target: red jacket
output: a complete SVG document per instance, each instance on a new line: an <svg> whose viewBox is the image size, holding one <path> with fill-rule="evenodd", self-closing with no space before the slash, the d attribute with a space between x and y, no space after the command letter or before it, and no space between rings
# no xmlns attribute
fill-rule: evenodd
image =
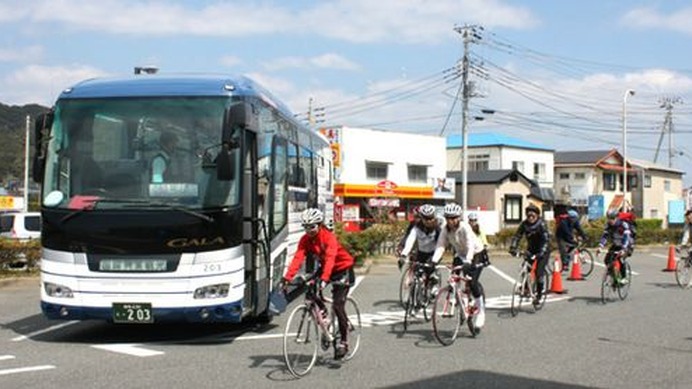
<svg viewBox="0 0 692 389"><path fill-rule="evenodd" d="M353 267L354 263L354 259L338 241L335 234L330 231L321 225L318 232L313 238L306 234L302 236L298 244L297 250L284 277L290 282L297 273L308 254L315 254L319 259L322 270L321 279L328 282L333 272L338 272L346 270Z"/></svg>

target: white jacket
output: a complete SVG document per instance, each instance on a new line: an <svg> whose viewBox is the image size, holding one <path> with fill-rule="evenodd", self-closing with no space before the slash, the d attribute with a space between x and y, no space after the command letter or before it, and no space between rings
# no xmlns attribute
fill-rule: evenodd
<svg viewBox="0 0 692 389"><path fill-rule="evenodd" d="M458 227L455 231L449 231L447 227L443 228L438 239L436 248L432 258L432 263L439 263L447 246L451 244L456 256L460 257L466 263L471 263L474 255L479 253L485 248L480 240L475 234L467 222L461 221Z"/></svg>

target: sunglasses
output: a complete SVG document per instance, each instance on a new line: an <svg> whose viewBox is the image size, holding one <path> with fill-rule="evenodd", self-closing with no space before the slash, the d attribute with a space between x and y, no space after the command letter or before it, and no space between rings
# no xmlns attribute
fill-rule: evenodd
<svg viewBox="0 0 692 389"><path fill-rule="evenodd" d="M303 227L306 232L312 232L316 231L319 227L319 225L317 224L304 224Z"/></svg>

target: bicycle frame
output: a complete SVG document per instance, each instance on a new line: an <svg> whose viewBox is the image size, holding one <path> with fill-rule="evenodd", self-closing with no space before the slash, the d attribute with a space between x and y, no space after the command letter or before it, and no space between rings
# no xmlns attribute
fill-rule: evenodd
<svg viewBox="0 0 692 389"><path fill-rule="evenodd" d="M290 373L296 377L301 377L308 373L314 365L317 359L318 344L325 353L331 347L335 347L337 342L341 341L338 326L339 321L333 309L328 308L334 303L331 299L324 297L318 287L316 276L313 274L307 277L296 277L307 285L304 302L295 307L288 318L284 332L283 350L285 363ZM346 300L348 339L348 351L341 361L349 361L359 349L362 326L360 311L356 302L352 297L348 296ZM325 311L330 312L329 320L320 306L324 305Z"/></svg>
<svg viewBox="0 0 692 389"><path fill-rule="evenodd" d="M626 259L622 250L619 250L610 261L609 263L605 263L605 259L604 257L605 268L601 288L601 299L604 304L609 301L614 299L614 295L616 292L620 300L624 300L628 295L631 282L631 271L630 266ZM621 282L622 277L621 272L621 268L623 265L626 269L625 279L627 279L626 283Z"/></svg>
<svg viewBox="0 0 692 389"><path fill-rule="evenodd" d="M531 299L534 312L541 310L547 297L548 282L545 271L543 275L544 280L543 285L543 291L541 299L538 299L538 293L537 289L538 281L536 274L539 259L529 253L525 253L520 255L523 258L519 274L513 288L511 305L510 310L512 317L516 316L520 310L524 299Z"/></svg>
<svg viewBox="0 0 692 389"><path fill-rule="evenodd" d="M480 332L480 328L475 326L475 318L478 314L479 310L472 295L470 285L472 278L462 274L463 266L456 266L452 267L448 267L450 271L446 287L441 290L436 297L433 309L433 328L434 334L438 341L443 345L449 345L453 343L458 335L459 327L465 322L467 323L471 336L474 337ZM443 329L443 318L451 318L451 327ZM455 312L459 314L458 320L456 320Z"/></svg>
<svg viewBox="0 0 692 389"><path fill-rule="evenodd" d="M413 316L414 311L423 310L425 322L431 319L427 309L432 296L431 289L432 284L429 276L425 269L436 268L432 263L410 262L410 266L412 273L412 282L409 288L409 293L404 306L404 316L403 329L407 332L409 321L409 317Z"/></svg>

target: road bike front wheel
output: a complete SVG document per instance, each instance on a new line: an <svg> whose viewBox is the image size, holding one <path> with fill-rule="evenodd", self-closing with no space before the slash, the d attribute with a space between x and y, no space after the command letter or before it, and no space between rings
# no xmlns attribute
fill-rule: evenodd
<svg viewBox="0 0 692 389"><path fill-rule="evenodd" d="M677 284L684 289L690 287L692 279L692 257L678 259L676 266L676 271L675 275Z"/></svg>
<svg viewBox="0 0 692 389"><path fill-rule="evenodd" d="M581 272L583 278L587 278L592 272L594 267L594 257L592 253L587 249L581 249L578 253L576 260L580 261Z"/></svg>
<svg viewBox="0 0 692 389"><path fill-rule="evenodd" d="M360 310L356 301L351 297L347 297L345 307L347 319L348 338L347 336L348 351L346 355L344 356L343 361L347 361L353 358L359 349L362 331L362 324ZM341 341L338 319L332 310L330 329L335 340L334 345Z"/></svg>
<svg viewBox="0 0 692 389"><path fill-rule="evenodd" d="M631 268L629 262L625 262L620 266L624 266L625 271L625 275L622 279L626 280L626 282L621 282L617 290L620 299L623 300L627 298L631 286L632 280Z"/></svg>
<svg viewBox="0 0 692 389"><path fill-rule="evenodd" d="M613 270L611 266L607 266L602 280L601 287L601 299L603 304L614 301L615 299L617 287L616 282L612 274Z"/></svg>
<svg viewBox="0 0 692 389"><path fill-rule="evenodd" d="M435 299L432 312L432 319L434 336L442 345L447 346L453 344L458 335L460 326L463 320L462 313L464 310L461 301L456 294L452 285L444 288L440 289Z"/></svg>
<svg viewBox="0 0 692 389"><path fill-rule="evenodd" d="M399 290L399 300L402 308L406 308L406 304L409 298L410 288L413 282L413 266L409 265L405 267L402 273Z"/></svg>
<svg viewBox="0 0 692 389"><path fill-rule="evenodd" d="M526 276L527 275L523 274L515 283L513 289L510 310L512 317L516 316L519 312L522 304L526 298L528 291L525 286L526 282Z"/></svg>
<svg viewBox="0 0 692 389"><path fill-rule="evenodd" d="M283 352L286 365L290 373L296 377L301 377L307 374L315 364L317 357L318 345L320 341L319 335L318 326L312 315L308 306L303 304L295 308L291 313L286 324L283 339Z"/></svg>
<svg viewBox="0 0 692 389"><path fill-rule="evenodd" d="M534 299L532 302L535 311L541 310L544 306L546 301L549 288L548 278L547 273L544 273L542 277L542 285L541 298L537 298L539 290L538 287L538 278L534 279L532 286L532 296Z"/></svg>
<svg viewBox="0 0 692 389"><path fill-rule="evenodd" d="M404 308L404 314L403 329L405 333L408 328L409 322L412 318L414 311L416 308L416 299L417 299L416 295L418 286L416 280L415 282L415 278L409 289L408 298Z"/></svg>

